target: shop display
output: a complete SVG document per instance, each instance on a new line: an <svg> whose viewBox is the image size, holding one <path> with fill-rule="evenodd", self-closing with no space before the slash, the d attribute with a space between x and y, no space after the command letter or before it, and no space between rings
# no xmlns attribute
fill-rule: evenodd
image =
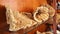
<svg viewBox="0 0 60 34"><path fill-rule="evenodd" d="M0 34L3 34L1 33L6 34L4 33L8 34L6 33L11 34L22 34L20 33L27 34L60 34L60 8L58 7L60 7L59 3L60 5L60 0L56 1L57 0L0 0Z"/></svg>

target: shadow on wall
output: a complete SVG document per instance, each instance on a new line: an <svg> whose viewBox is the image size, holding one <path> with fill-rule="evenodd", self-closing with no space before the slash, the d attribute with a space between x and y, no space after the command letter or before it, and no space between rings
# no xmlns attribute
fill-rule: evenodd
<svg viewBox="0 0 60 34"><path fill-rule="evenodd" d="M6 10L5 6L0 5L0 23L6 22Z"/></svg>

